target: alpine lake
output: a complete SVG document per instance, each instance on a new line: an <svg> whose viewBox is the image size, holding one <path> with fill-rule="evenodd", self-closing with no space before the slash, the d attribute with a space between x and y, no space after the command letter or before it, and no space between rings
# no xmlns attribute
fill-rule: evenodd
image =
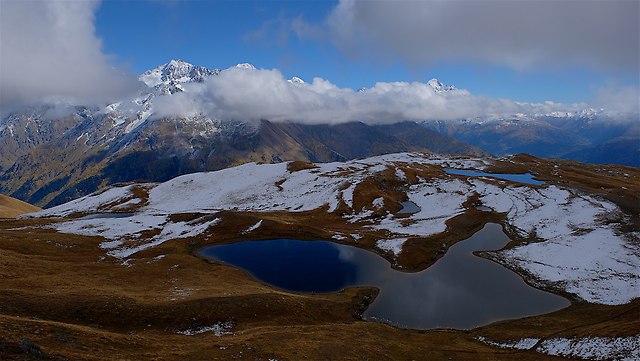
<svg viewBox="0 0 640 361"><path fill-rule="evenodd" d="M417 329L451 328L456 329L470 329L501 320L521 318L551 312L568 306L570 302L563 297L531 287L519 275L495 262L472 254L477 251L489 251L502 249L510 240L499 224L489 223L469 238L453 245L442 258L428 268L420 272L411 273L395 270L387 260L375 253L364 249L327 241L308 241L285 239L250 241L205 247L200 252L201 257L243 269L256 279L273 287L291 292L310 293L336 292L348 287L364 286L377 287L379 294L362 316L366 320L388 323L399 327Z"/></svg>

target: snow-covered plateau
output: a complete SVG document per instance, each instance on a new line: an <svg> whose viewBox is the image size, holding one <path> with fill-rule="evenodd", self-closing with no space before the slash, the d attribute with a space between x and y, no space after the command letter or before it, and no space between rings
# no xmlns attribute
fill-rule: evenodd
<svg viewBox="0 0 640 361"><path fill-rule="evenodd" d="M403 253L403 244L410 238L423 239L446 231L448 220L463 214L470 208L468 200L473 196L485 207L505 215L505 226L516 238L529 240L511 248L489 253L491 258L523 274L530 282L563 290L587 302L603 304L624 304L640 296L640 252L638 232L620 231L625 215L614 203L569 187L549 184L536 186L488 177L472 177L444 173L443 168L484 170L497 160L492 159L428 155L417 153L398 153L351 161L319 164L300 170L288 170L288 163L270 164L247 164L214 172L187 174L157 185L148 184L148 199L137 199L133 191L134 185L111 188L53 208L34 213L29 217L65 217L73 214L102 213L119 210L126 201L129 206L139 207L132 213L111 217L88 217L55 223L49 226L65 233L105 237L102 246L110 256L122 258L172 239L214 234L220 211L268 212L275 211L301 212L306 211L322 211L340 215L344 221L381 236L376 244L380 251L394 257ZM366 184L381 177L392 178L406 198L419 207L419 211L409 215L394 214L387 207L396 202L382 189L362 206ZM204 216L188 222L171 221L170 214L197 213ZM259 222L243 231L250 234L263 224ZM355 237L336 234L335 239L347 240Z"/></svg>

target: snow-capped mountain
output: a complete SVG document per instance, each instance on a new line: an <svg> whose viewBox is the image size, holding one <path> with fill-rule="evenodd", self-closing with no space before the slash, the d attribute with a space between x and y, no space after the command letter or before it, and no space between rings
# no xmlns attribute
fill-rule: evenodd
<svg viewBox="0 0 640 361"><path fill-rule="evenodd" d="M453 86L444 84L437 79L433 78L427 82L427 85L431 87L436 93L441 93L446 92L453 91L457 90L457 88Z"/></svg>
<svg viewBox="0 0 640 361"><path fill-rule="evenodd" d="M104 106L76 107L48 105L9 115L0 121L0 192L41 205L53 205L87 194L106 184L136 180L161 181L186 173L219 169L235 164L249 161L272 162L287 160L333 161L380 154L392 151L430 150L435 152L484 154L479 148L464 144L413 123L391 126L369 126L362 123L350 123L333 126L215 119L203 114L168 117L154 116L157 101L163 97L171 97L188 90L188 84L202 82L225 71L193 65L181 60L174 60L141 74L140 79L147 87L139 92L135 97ZM252 64L243 63L230 68L251 71L256 69ZM289 81L297 86L305 84L302 79L295 77Z"/></svg>
<svg viewBox="0 0 640 361"><path fill-rule="evenodd" d="M140 75L139 79L149 87L154 89L156 94L163 95L172 94L180 91L184 91L182 84L194 82L201 82L209 76L220 74L220 69L209 69L205 67L193 65L182 60L172 60L167 63L147 71Z"/></svg>
<svg viewBox="0 0 640 361"><path fill-rule="evenodd" d="M299 84L305 84L305 81L302 79L295 76L288 80L290 83Z"/></svg>
<svg viewBox="0 0 640 361"><path fill-rule="evenodd" d="M249 63L240 63L235 66L237 68L251 70L256 70L256 67L253 65Z"/></svg>

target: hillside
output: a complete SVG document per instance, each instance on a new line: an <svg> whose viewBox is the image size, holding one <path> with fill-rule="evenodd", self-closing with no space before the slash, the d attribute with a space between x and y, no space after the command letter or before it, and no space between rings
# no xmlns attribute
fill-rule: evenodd
<svg viewBox="0 0 640 361"><path fill-rule="evenodd" d="M249 164L214 172L185 175L157 185L150 184L115 187L33 215L38 217L47 216L67 217L98 212L135 212L123 218L92 218L55 224L60 232L84 235L99 235L108 239L104 246L110 256L124 259L176 237L199 237L225 220L217 215L224 211L301 213L310 212L327 213L327 221L313 226L330 238L373 248L393 262L398 268L421 269L434 262L433 249L425 246L424 240L455 239L452 235L471 234L476 227L454 225L464 219L485 220L497 215L514 238L524 240L536 238L553 242L522 246L494 255L499 261L524 270L538 284L553 284L585 301L608 304L625 303L634 297L630 291L640 286L640 278L625 276L633 272L628 265L640 262L633 254L625 252L625 248L634 248L633 234L619 231L634 224L624 218L625 206L638 198L628 190L637 189L637 171L622 169L614 173L625 185L621 196L628 202L617 205L599 195L592 196L564 183L571 180L570 169L553 163L552 178L542 186L508 182L485 177L465 177L442 172L449 168L489 169L522 167L527 158L455 158L415 153L398 153L352 161L298 165L305 163ZM559 257L553 261L546 259L544 267L537 265L550 254L571 254L580 250L574 247L594 248L589 256L594 258L594 265L570 264L569 258ZM401 208L400 201L409 201L418 206L418 213L399 216L395 213ZM527 170L546 181L542 172L550 162L534 159L536 166ZM340 229L345 222L356 227L358 236ZM596 248L600 239L606 239L609 243L607 251ZM604 280L602 285L592 279L596 274ZM489 212L477 211L478 206L485 207ZM559 271L562 276L549 276ZM607 252L622 252L614 256ZM567 178L559 172L565 170Z"/></svg>
<svg viewBox="0 0 640 361"><path fill-rule="evenodd" d="M413 123L402 123L398 125L367 125L363 123L350 123L334 125L304 125L292 123L275 123L264 120L259 123L225 122L197 119L160 119L142 126L134 132L93 144L75 140L83 134L83 125L68 131L61 139L33 148L0 176L0 188L3 192L38 205L50 207L90 193L109 184L134 181L164 181L186 173L217 170L252 161L266 163L289 161L336 161L403 151L427 151L474 154L484 154L479 148L464 144Z"/></svg>
<svg viewBox="0 0 640 361"><path fill-rule="evenodd" d="M566 158L573 159L583 162L607 164L622 164L640 168L640 138L628 137L623 137L611 140L593 147L588 148L575 152L570 153L565 155Z"/></svg>
<svg viewBox="0 0 640 361"><path fill-rule="evenodd" d="M294 162L271 164L250 163L219 171L184 175L162 183L143 183L108 187L89 196L10 222L0 222L1 273L7 275L0 316L7 351L25 349L19 340L28 333L34 346L49 358L94 359L151 358L228 359L234 357L292 359L321 355L326 358L361 359L364 354L371 358L400 359L420 358L474 360L541 360L559 353L570 356L590 355L597 350L614 350L632 357L637 349L638 276L634 269L638 262L638 169L542 159L523 155L505 158L461 157L400 153L343 162L323 163ZM221 263L202 261L197 252L205 246L251 240L282 238L334 241L372 251L384 257L393 268L412 273L438 263L451 247L479 230L487 223L499 223L512 240L504 249L480 253L523 276L528 283L568 298L572 305L554 313L498 322L468 331L446 330L414 331L361 319L365 309L378 298L375 288L350 288L331 294L300 294L274 289L240 270ZM498 174L479 176L449 174L450 168L499 173L532 173L537 184L511 181ZM412 201L419 209L411 213L399 213L405 201ZM66 339L86 346L79 349L68 345ZM310 336L318 348L308 349ZM585 349L566 346L584 344Z"/></svg>
<svg viewBox="0 0 640 361"><path fill-rule="evenodd" d="M37 207L16 199L5 195L0 194L0 218L14 218L20 215L27 213L39 211L42 209Z"/></svg>

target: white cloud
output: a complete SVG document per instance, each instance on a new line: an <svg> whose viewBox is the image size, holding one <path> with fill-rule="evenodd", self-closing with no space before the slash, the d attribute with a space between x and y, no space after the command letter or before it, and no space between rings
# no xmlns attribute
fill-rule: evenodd
<svg viewBox="0 0 640 361"><path fill-rule="evenodd" d="M289 121L312 123L338 123L352 121L362 121L368 123L392 123L405 120L414 121L432 119L445 120L484 117L507 117L516 114L547 114L551 112L568 112L579 111L589 106L585 104L566 104L550 102L540 103L522 103L504 99L495 99L473 95L465 90L438 91L428 83L414 82L378 82L373 87L360 92L347 88L340 88L323 78L316 78L310 83L291 83L277 70L258 70L231 68L216 76L211 76L203 83L185 84L185 92L157 98L155 105L156 117L206 114L217 119Z"/></svg>
<svg viewBox="0 0 640 361"><path fill-rule="evenodd" d="M640 114L640 88L637 86L615 86L612 85L600 88L596 96L595 102L598 106L608 110L609 115L615 120L632 120L637 122Z"/></svg>
<svg viewBox="0 0 640 361"><path fill-rule="evenodd" d="M98 1L0 1L0 105L3 109L23 103L32 103L44 101L61 101L74 104L82 104L104 101L125 95L136 89L139 83L134 77L130 77L112 67L107 56L102 52L101 41L95 36L94 15L98 5Z"/></svg>
<svg viewBox="0 0 640 361"><path fill-rule="evenodd" d="M491 64L523 69L538 66L553 66L576 65L607 69L620 69L637 71L640 60L640 3L636 0L597 0L575 1L570 0L550 1L528 0L515 1L493 0L444 1L440 0L402 1L341 0L324 22L324 36L346 53L365 58L399 58L414 66L443 61L480 61ZM304 26L299 25L291 28L304 38L310 35L305 31L314 25ZM317 37L318 32L314 31L312 37Z"/></svg>

